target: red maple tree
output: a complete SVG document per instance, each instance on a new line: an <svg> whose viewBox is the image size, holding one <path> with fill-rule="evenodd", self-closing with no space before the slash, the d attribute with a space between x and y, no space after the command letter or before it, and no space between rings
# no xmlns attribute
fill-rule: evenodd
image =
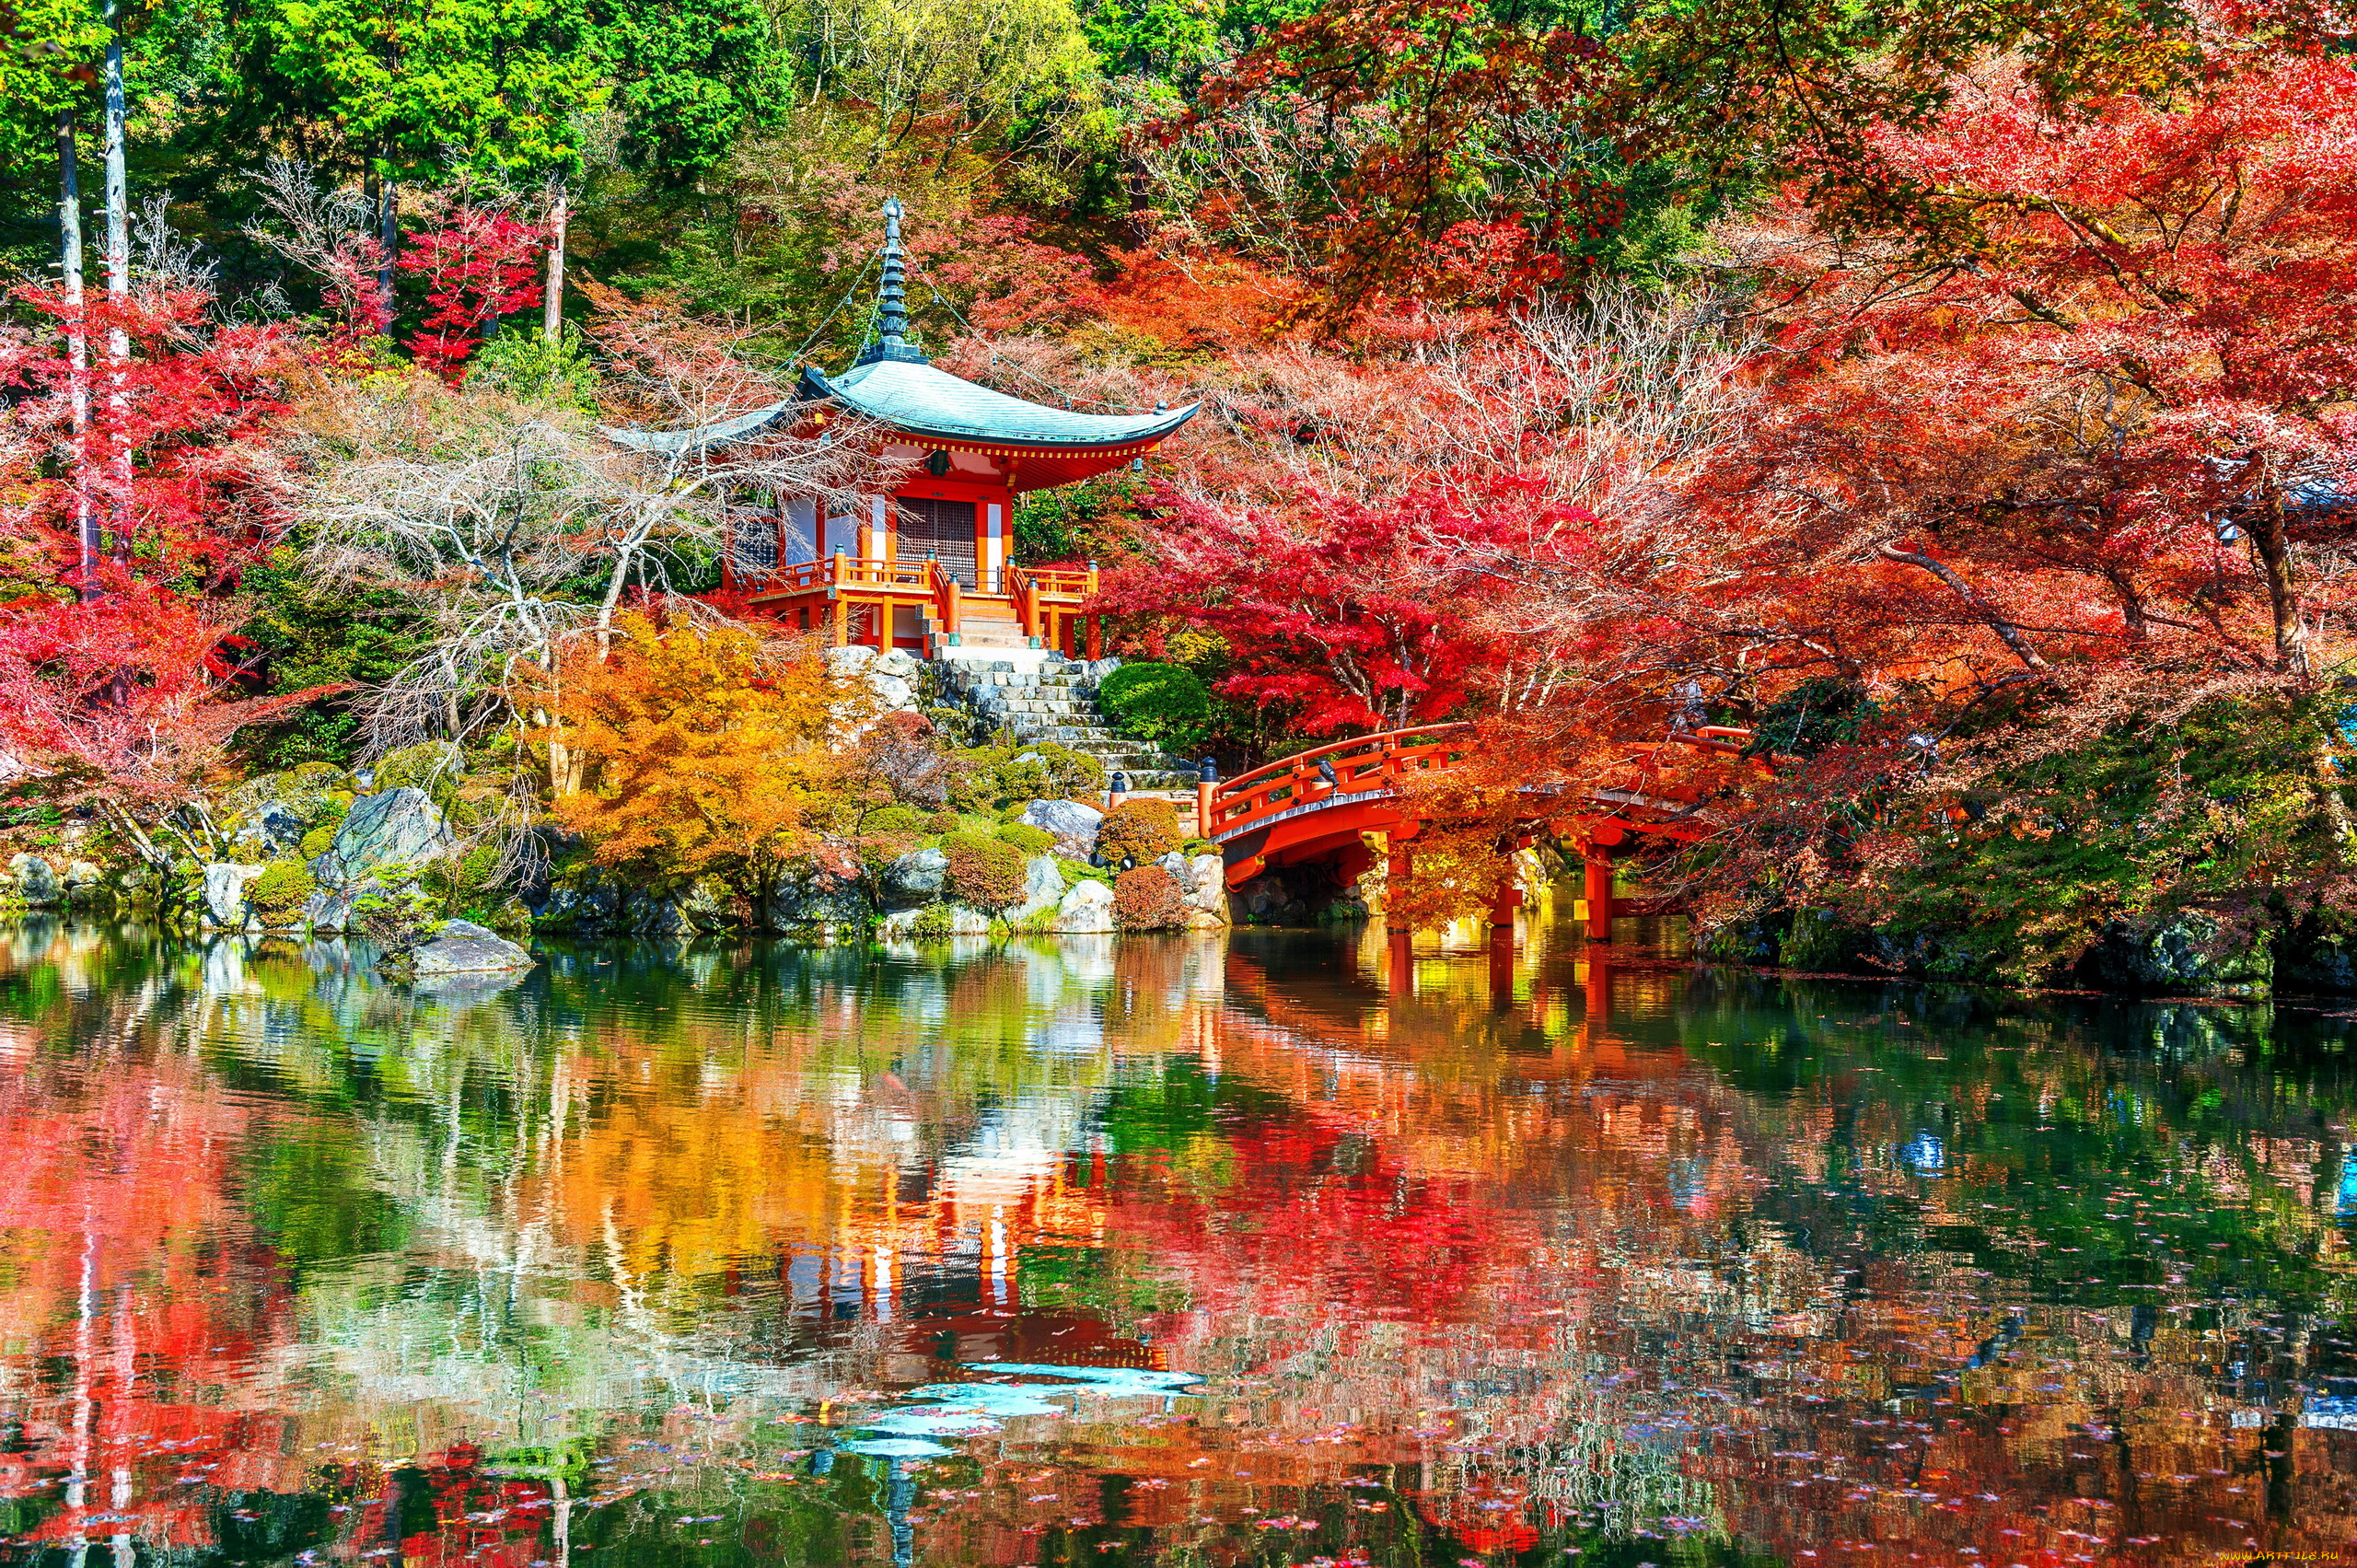
<svg viewBox="0 0 2357 1568"><path fill-rule="evenodd" d="M412 235L397 263L402 271L423 278L429 311L405 344L416 362L454 383L463 377L465 363L499 319L533 302L540 295L539 258L547 240L543 226L520 223L504 204L474 201L461 192L444 202L439 227Z"/></svg>

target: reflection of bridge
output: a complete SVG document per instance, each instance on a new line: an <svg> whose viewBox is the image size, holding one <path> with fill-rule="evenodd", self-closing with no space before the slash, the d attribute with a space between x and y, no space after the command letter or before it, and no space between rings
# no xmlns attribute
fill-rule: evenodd
<svg viewBox="0 0 2357 1568"><path fill-rule="evenodd" d="M1373 866L1379 837L1395 885L1413 876L1414 842L1433 819L1417 786L1439 774L1465 768L1480 754L1476 727L1459 722L1386 732L1306 750L1216 785L1203 784L1200 810L1205 835L1220 844L1231 889L1271 870L1323 864L1345 884ZM1544 787L1524 789L1511 830L1518 849L1548 837L1577 852L1583 859L1589 938L1608 941L1614 911L1611 862L1644 835L1691 843L1713 827L1700 786L1664 776L1664 763L1674 749L1733 760L1742 754L1749 730L1703 726L1626 748L1623 773L1581 796ZM1492 909L1492 925L1510 927L1520 893L1502 882Z"/></svg>

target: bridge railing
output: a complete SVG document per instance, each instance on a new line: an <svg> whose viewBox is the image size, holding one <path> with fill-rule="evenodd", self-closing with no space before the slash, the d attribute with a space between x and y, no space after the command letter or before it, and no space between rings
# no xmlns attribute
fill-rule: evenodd
<svg viewBox="0 0 2357 1568"><path fill-rule="evenodd" d="M1213 789L1208 807L1205 836L1224 841L1299 810L1338 797L1394 791L1405 776L1450 768L1470 754L1471 725L1457 721L1352 738L1298 753L1227 781ZM1700 750L1738 757L1752 739L1752 730L1735 726L1705 726L1674 731L1660 740L1630 744L1625 758L1631 772L1598 789L1596 798L1613 809L1640 807L1675 811L1699 802L1701 792L1692 784L1662 782L1659 775L1666 752Z"/></svg>
<svg viewBox="0 0 2357 1568"><path fill-rule="evenodd" d="M1205 831L1213 840L1225 840L1297 809L1335 796L1391 791L1404 776L1449 767L1466 756L1472 726L1462 723L1448 723L1387 732L1338 742L1296 754L1221 784L1212 792ZM1321 764L1330 768L1330 781Z"/></svg>

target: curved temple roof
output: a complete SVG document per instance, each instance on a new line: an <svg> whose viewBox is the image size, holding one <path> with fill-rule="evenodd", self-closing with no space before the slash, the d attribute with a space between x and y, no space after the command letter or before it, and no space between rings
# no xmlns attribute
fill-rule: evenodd
<svg viewBox="0 0 2357 1568"><path fill-rule="evenodd" d="M833 400L895 430L921 438L993 446L1061 449L1124 447L1158 441L1191 419L1199 405L1140 415L1107 415L1078 412L1028 401L966 380L926 363L877 358L831 378L815 370L806 371L802 387L807 396Z"/></svg>
<svg viewBox="0 0 2357 1568"><path fill-rule="evenodd" d="M1201 404L1136 415L1091 414L1039 404L981 386L932 366L919 347L907 341L899 221L901 213L897 199L886 203L886 247L878 301L882 333L850 369L832 378L813 368L805 371L799 390L803 402L783 401L724 422L673 431L603 429L608 437L633 449L676 456L692 449L749 437L813 401L831 401L923 443L975 447L1003 455L1035 454L1050 461L1029 466L1030 483L1015 483L1017 490L1063 482L1102 470L1131 448L1151 446L1182 426Z"/></svg>

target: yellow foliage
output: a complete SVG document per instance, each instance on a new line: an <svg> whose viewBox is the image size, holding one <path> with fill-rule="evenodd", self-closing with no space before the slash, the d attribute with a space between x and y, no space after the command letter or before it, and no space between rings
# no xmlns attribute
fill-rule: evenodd
<svg viewBox="0 0 2357 1568"><path fill-rule="evenodd" d="M829 746L839 687L812 645L767 640L741 629L660 628L643 616L624 616L614 645L604 661L587 652L563 666L546 705L554 719L541 738L582 758L580 784L557 796L557 819L589 841L598 862L668 880L713 875L747 898L766 898L787 867L816 846L816 831L841 769Z"/></svg>

